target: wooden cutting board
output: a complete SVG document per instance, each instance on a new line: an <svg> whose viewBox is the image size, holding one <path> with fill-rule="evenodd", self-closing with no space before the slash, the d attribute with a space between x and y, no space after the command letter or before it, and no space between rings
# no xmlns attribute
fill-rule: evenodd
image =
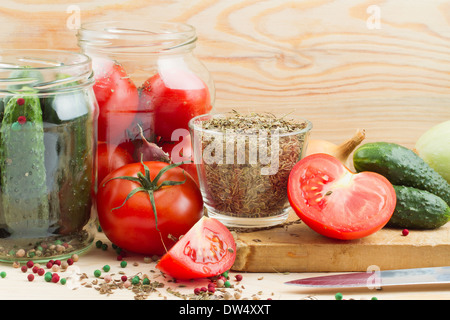
<svg viewBox="0 0 450 320"><path fill-rule="evenodd" d="M263 230L249 231L233 231L237 245L237 257L232 269L236 271L259 272L342 272L376 270L398 269L407 268L443 266L450 266L450 222L438 229L423 231L410 230L409 235L403 237L401 229L383 229L374 234L362 239L347 241L336 240L327 238L316 233L298 219L292 211L288 220L284 225Z"/></svg>

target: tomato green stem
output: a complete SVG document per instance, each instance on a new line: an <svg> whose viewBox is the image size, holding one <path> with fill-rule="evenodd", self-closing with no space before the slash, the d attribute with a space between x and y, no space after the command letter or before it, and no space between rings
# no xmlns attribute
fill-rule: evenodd
<svg viewBox="0 0 450 320"><path fill-rule="evenodd" d="M171 169L179 166L185 163L183 162L177 163L173 163L161 169L154 179L152 180L150 176L150 171L147 165L141 160L144 170L145 175L141 172L137 172L137 177L125 176L121 176L112 178L106 181L103 185L104 187L110 180L120 179L124 180L133 181L141 185L140 187L133 189L127 196L122 204L118 207L111 209L116 210L121 208L132 196L139 192L144 192L148 193L152 208L155 218L155 222L156 230L159 231L157 221L158 223L156 205L154 195L155 192L164 187L171 186L180 185L186 182L187 178L183 169L183 173L186 178L182 181L172 181L166 180L159 184L158 183L164 173Z"/></svg>

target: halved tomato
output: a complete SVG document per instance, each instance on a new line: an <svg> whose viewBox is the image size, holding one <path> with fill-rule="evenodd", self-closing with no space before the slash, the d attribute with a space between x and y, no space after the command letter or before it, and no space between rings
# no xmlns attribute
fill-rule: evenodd
<svg viewBox="0 0 450 320"><path fill-rule="evenodd" d="M165 273L178 280L185 280L216 276L230 269L234 262L236 257L236 245L233 237L229 230L220 222L213 218L209 218L204 216L162 257L156 267Z"/></svg>
<svg viewBox="0 0 450 320"><path fill-rule="evenodd" d="M326 154L314 154L304 158L295 165L290 174L288 184L288 197L292 208L305 224L315 231L327 237L345 240L358 239L374 233L382 228L390 219L394 211L396 203L396 195L392 185L386 178L379 174L370 172L353 173L336 158Z"/></svg>

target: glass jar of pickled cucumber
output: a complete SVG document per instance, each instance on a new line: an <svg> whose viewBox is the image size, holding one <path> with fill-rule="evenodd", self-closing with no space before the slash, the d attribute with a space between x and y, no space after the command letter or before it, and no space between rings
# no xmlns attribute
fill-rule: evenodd
<svg viewBox="0 0 450 320"><path fill-rule="evenodd" d="M83 52L92 58L95 77L94 91L99 105L98 132L99 158L99 185L109 172L129 162L156 160L147 157L142 151L145 140L156 143L164 150L166 145L189 141L189 120L195 116L211 112L213 108L215 94L213 81L207 69L193 53L197 40L196 29L188 24L150 21L144 20L138 21L107 21L84 23L78 32L78 44Z"/></svg>
<svg viewBox="0 0 450 320"><path fill-rule="evenodd" d="M25 260L43 261L51 259L68 257L75 253L80 254L87 250L92 243L96 232L96 222L92 199L95 185L96 124L98 108L93 91L93 75L90 58L82 54L63 51L33 49L35 50L0 50L0 234L0 260L5 262Z"/></svg>

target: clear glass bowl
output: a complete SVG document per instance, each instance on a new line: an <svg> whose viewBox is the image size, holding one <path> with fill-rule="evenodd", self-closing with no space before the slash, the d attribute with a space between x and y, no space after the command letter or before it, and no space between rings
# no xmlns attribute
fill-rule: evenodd
<svg viewBox="0 0 450 320"><path fill-rule="evenodd" d="M293 166L304 156L312 124L307 120L297 118L294 122L300 125L287 131L278 130L275 126L268 129L259 127L259 122L253 119L246 130L242 130L229 123L221 128L210 124L217 119L223 124L223 119L229 119L231 114L208 114L193 118L190 122L190 127L194 153L194 162L196 163L200 186L208 216L218 219L228 227L242 227L249 228L273 226L283 223L288 217L290 206L287 196L287 185L289 174Z"/></svg>
<svg viewBox="0 0 450 320"><path fill-rule="evenodd" d="M0 261L41 260L68 257L74 253L84 253L92 243L96 233L95 214L92 201L95 183L96 125L97 105L92 88L93 78L90 58L83 54L52 50L0 50L0 178L1 187L0 198Z"/></svg>

